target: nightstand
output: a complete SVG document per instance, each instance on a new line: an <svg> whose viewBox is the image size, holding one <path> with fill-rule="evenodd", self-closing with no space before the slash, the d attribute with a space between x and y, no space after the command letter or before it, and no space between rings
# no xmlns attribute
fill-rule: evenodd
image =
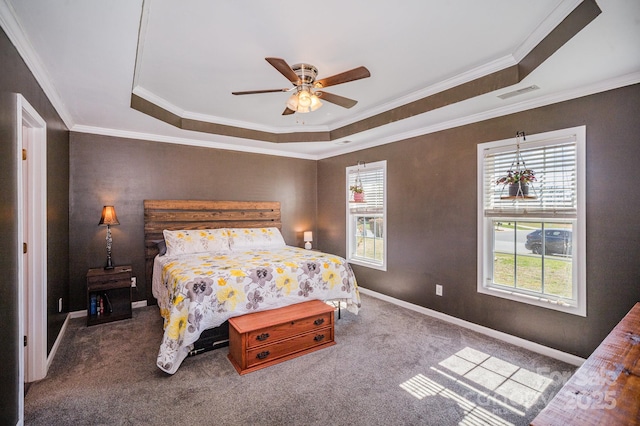
<svg viewBox="0 0 640 426"><path fill-rule="evenodd" d="M126 266L118 266L113 269L107 270L101 268L89 269L86 276L87 282L87 326L99 324L133 317L132 316L131 283L132 267L128 265Z"/></svg>

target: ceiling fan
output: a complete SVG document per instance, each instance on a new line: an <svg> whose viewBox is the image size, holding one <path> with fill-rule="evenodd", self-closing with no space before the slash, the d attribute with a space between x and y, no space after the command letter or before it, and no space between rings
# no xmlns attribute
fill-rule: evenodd
<svg viewBox="0 0 640 426"><path fill-rule="evenodd" d="M302 63L289 66L284 59L271 57L267 57L266 60L292 83L294 87L288 88L232 92L233 95L240 95L295 91L289 98L285 109L282 115L290 115L296 112L305 113L314 111L322 105L321 99L345 108L350 108L357 104L356 100L329 93L322 90L327 87L365 78L370 77L370 71L363 66L316 81L318 70L314 65Z"/></svg>

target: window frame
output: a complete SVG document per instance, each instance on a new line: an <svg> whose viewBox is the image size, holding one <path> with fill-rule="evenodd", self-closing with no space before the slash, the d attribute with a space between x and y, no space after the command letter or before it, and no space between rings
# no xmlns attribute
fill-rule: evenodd
<svg viewBox="0 0 640 426"><path fill-rule="evenodd" d="M348 166L345 171L346 205L346 258L349 263L383 271L387 271L387 249L388 245L387 238L387 160L383 160L375 162L369 163L358 166ZM367 173L366 169L373 170L382 170L382 176L383 184L382 211L381 216L382 220L382 234L383 250L381 262L374 261L364 257L359 256L355 256L355 249L353 245L354 240L350 237L356 233L353 227L355 222L353 216L370 216L374 215L360 212L352 213L350 208L354 203L350 202L351 192L349 189L350 181L350 174L357 170L360 166L360 174ZM377 213L376 216L381 215Z"/></svg>
<svg viewBox="0 0 640 426"><path fill-rule="evenodd" d="M576 204L577 210L575 219L565 219L549 217L542 213L524 217L516 215L492 216L485 216L485 180L484 171L485 159L484 155L486 150L515 144L513 139L481 143L477 144L477 189L478 193L477 216L477 248L478 252L477 267L477 293L484 294L585 317L587 301L586 286L586 175L585 171L586 159L586 126L576 127L526 136L526 142L521 142L521 146L528 144L539 144L571 136L575 136L576 154ZM498 219L504 221L522 221L531 220L549 223L566 221L573 224L572 253L572 283L574 299L569 306L558 302L551 297L533 295L524 290L505 288L493 283L494 231L493 222Z"/></svg>

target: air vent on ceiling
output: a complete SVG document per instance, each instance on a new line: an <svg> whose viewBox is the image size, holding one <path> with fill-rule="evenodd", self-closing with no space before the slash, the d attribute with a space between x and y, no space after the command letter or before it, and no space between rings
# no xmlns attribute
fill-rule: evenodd
<svg viewBox="0 0 640 426"><path fill-rule="evenodd" d="M533 91L540 89L537 85L532 85L527 87L503 94L498 96L500 98L504 100L508 99L509 98L517 96Z"/></svg>

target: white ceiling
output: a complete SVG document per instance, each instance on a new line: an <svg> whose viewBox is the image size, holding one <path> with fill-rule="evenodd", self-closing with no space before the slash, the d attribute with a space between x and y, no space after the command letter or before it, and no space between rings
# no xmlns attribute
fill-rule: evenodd
<svg viewBox="0 0 640 426"><path fill-rule="evenodd" d="M90 0L0 0L0 22L71 130L307 158L321 158L568 99L640 82L640 0L596 0L603 12L519 84L347 137L349 144L340 141L280 144L182 130L130 108L132 92L182 117L274 133L330 131L518 63L537 44L582 1L578 0L419 0L399 2L376 0L326 0L312 4L277 0L212 1L208 0ZM369 69L372 77L331 87L326 91L358 100L356 107L345 109L327 102L316 112L282 116L288 93L233 96L232 91L286 88L291 84L263 59L268 56L281 57L291 65L302 61L316 65L322 78L363 65ZM535 84L541 89L506 100L498 99L497 95Z"/></svg>

